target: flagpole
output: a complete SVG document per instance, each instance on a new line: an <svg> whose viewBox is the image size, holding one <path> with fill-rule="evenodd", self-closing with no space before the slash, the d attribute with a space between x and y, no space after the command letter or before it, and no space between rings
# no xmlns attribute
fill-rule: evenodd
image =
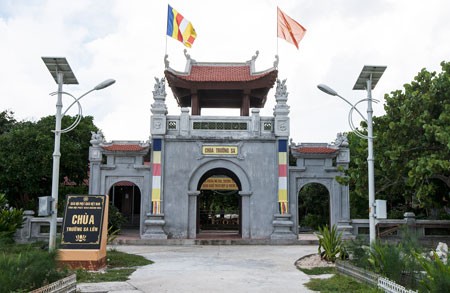
<svg viewBox="0 0 450 293"><path fill-rule="evenodd" d="M276 41L277 39L276 44L276 55L278 55L278 7L277 5L276 20Z"/></svg>
<svg viewBox="0 0 450 293"><path fill-rule="evenodd" d="M167 14L166 21L165 36L165 55L167 55L167 32L168 23L169 19L168 21L168 16ZM169 3L167 3L167 8L169 7Z"/></svg>

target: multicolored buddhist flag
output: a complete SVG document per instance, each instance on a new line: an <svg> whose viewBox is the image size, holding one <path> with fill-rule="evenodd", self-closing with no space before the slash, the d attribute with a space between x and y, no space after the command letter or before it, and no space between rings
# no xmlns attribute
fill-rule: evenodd
<svg viewBox="0 0 450 293"><path fill-rule="evenodd" d="M302 39L306 32L306 30L303 26L287 15L283 12L277 7L277 34L278 38L286 39L284 40L295 45L298 50L299 47L299 43Z"/></svg>
<svg viewBox="0 0 450 293"><path fill-rule="evenodd" d="M151 194L152 205L151 209L153 214L161 214L161 157L161 153L162 139L153 139L152 150L152 196Z"/></svg>
<svg viewBox="0 0 450 293"><path fill-rule="evenodd" d="M287 140L281 139L278 142L278 194L279 210L280 214L288 214L288 204L287 187L288 161Z"/></svg>
<svg viewBox="0 0 450 293"><path fill-rule="evenodd" d="M183 17L179 12L174 9L169 5L168 6L167 30L167 35L183 43L185 46L190 48L197 36L195 30L192 25L192 23Z"/></svg>

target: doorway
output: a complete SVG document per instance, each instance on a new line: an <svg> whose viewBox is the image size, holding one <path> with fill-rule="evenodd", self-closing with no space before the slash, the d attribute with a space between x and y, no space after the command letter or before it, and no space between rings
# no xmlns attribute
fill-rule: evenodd
<svg viewBox="0 0 450 293"><path fill-rule="evenodd" d="M298 195L298 215L299 231L300 233L317 231L320 226L330 225L330 195L328 189L323 185L319 183L308 183L301 188Z"/></svg>
<svg viewBox="0 0 450 293"><path fill-rule="evenodd" d="M240 237L241 233L241 219L242 209L241 196L239 195L240 183L238 179L233 173L226 169L217 168L209 171L204 175L200 181L198 189L201 192L197 198L197 238L211 238L234 237Z"/></svg>
<svg viewBox="0 0 450 293"><path fill-rule="evenodd" d="M138 228L140 223L140 211L141 193L139 188L134 183L127 181L121 181L114 184L111 188L109 194L111 199L111 203L116 207L126 220L122 227L127 228Z"/></svg>

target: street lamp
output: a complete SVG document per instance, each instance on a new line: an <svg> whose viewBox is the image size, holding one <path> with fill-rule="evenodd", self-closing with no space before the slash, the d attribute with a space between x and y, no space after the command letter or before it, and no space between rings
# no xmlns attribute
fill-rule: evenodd
<svg viewBox="0 0 450 293"><path fill-rule="evenodd" d="M372 99L371 90L375 87L385 70L387 66L371 66L365 65L362 70L352 90L367 90L367 98L361 100L354 104L351 103L329 87L323 84L319 84L318 88L322 91L330 95L337 96L351 106L351 108L348 117L349 124L353 132L360 137L368 140L368 155L367 159L368 163L368 178L369 200L369 238L371 247L376 238L375 227L375 188L374 167L373 144L373 128L372 115L373 113L372 102L379 102L378 100ZM367 124L367 136L357 130L353 123L352 114L355 109ZM359 103L367 101L367 120L356 107Z"/></svg>
<svg viewBox="0 0 450 293"><path fill-rule="evenodd" d="M58 85L58 91L50 94L51 95L57 95L55 122L55 137L53 157L52 182L52 190L51 194L52 200L52 209L49 238L49 251L54 250L56 245L57 214L58 196L59 174L60 159L61 155L60 150L60 142L61 134L72 130L80 123L82 116L82 108L79 100L91 92L96 90L100 90L109 86L116 82L112 79L106 80L84 94L77 98L69 93L62 91L63 84L79 84L65 57L42 57L43 61ZM68 127L61 130L61 120L67 112L76 103L78 107L78 113L74 122ZM66 110L62 113L62 94L68 95L74 99L74 100Z"/></svg>

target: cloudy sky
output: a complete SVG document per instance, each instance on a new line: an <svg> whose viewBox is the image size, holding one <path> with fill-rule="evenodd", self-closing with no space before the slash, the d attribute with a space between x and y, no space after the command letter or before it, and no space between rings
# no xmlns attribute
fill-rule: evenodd
<svg viewBox="0 0 450 293"><path fill-rule="evenodd" d="M450 0L304 0L292 1L253 0L201 1L93 0L0 0L0 110L11 109L18 120L37 120L41 117L54 114L56 99L48 94L58 89L41 59L42 56L66 57L80 84L64 86L64 90L78 96L109 77L118 80L112 87L91 94L82 100L84 114L94 116L94 123L103 130L107 140L148 140L154 77L163 77L165 51L169 55L170 67L183 71L185 66L184 45L165 36L168 3L194 24L198 36L189 54L198 61L245 62L259 49L256 70L263 70L272 66L276 53L280 56L279 79L287 79L291 122L291 136L295 142L332 142L338 132L348 131L348 106L338 98L326 95L317 89L317 84L325 83L353 102L365 97L366 92L351 90L364 65L386 65L387 70L373 92L373 97L382 100L385 93L402 88L423 68L440 72L440 62L450 60ZM308 29L298 51L292 44L276 38L276 10L277 6ZM272 116L274 104L274 90L271 90L262 116ZM170 92L166 98L170 115L179 115L180 111ZM375 115L383 115L383 104L375 106Z"/></svg>

